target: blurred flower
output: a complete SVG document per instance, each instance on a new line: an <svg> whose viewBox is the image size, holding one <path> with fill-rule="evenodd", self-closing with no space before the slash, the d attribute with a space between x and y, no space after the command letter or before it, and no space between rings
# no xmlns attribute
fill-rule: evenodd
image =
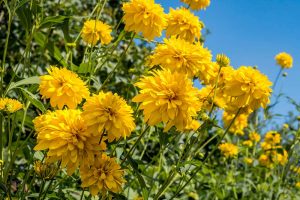
<svg viewBox="0 0 300 200"><path fill-rule="evenodd" d="M270 101L270 96L272 91L271 87L272 83L268 80L267 76L264 75L257 70L251 67L247 67L243 66L233 72L230 77L225 77L225 85L224 92L228 97L228 106L226 109L232 112L236 112L239 108L243 108L244 112L251 112L261 107L265 108Z"/></svg>
<svg viewBox="0 0 300 200"><path fill-rule="evenodd" d="M190 8L194 10L205 10L210 4L210 0L180 0L183 2L189 5Z"/></svg>
<svg viewBox="0 0 300 200"><path fill-rule="evenodd" d="M251 165L253 163L253 159L248 157L246 157L243 159L245 160L243 161L249 165Z"/></svg>
<svg viewBox="0 0 300 200"><path fill-rule="evenodd" d="M23 106L19 101L15 99L5 98L0 98L0 110L7 111L5 112L13 113L23 108Z"/></svg>
<svg viewBox="0 0 300 200"><path fill-rule="evenodd" d="M281 139L281 138L280 134L275 131L270 131L268 132L267 132L264 138L264 140L265 142L270 144L272 145L276 145L280 143Z"/></svg>
<svg viewBox="0 0 300 200"><path fill-rule="evenodd" d="M298 188L300 188L300 182L296 182L295 186Z"/></svg>
<svg viewBox="0 0 300 200"><path fill-rule="evenodd" d="M254 142L259 142L261 138L261 137L258 133L254 132L251 132L249 135L249 139Z"/></svg>
<svg viewBox="0 0 300 200"><path fill-rule="evenodd" d="M109 157L103 153L103 154L95 158L95 161L88 166L85 166L80 169L80 173L82 182L82 187L89 187L90 193L94 196L98 194L99 192L103 195L104 195L109 191L116 193L120 192L122 190L121 186L126 181L123 179L124 173L119 164L117 164L114 158Z"/></svg>
<svg viewBox="0 0 300 200"><path fill-rule="evenodd" d="M201 105L197 96L199 92L197 88L194 88L191 80L184 74L176 72L172 73L168 70L157 71L158 70L151 73L152 76L145 76L140 79L135 85L141 89L139 94L133 98L133 102L141 102L140 109L144 111L144 119L149 125L153 126L161 122L166 124L164 131L168 131L174 125L178 130L182 131L193 122L193 117L197 117L197 112L201 110Z"/></svg>
<svg viewBox="0 0 300 200"><path fill-rule="evenodd" d="M125 25L125 31L132 31L136 33L142 32L143 36L150 41L156 37L160 37L163 29L167 26L166 17L166 13L165 15L164 10L160 4L155 4L154 0L132 0L129 2L123 4L123 8L124 14L123 18Z"/></svg>
<svg viewBox="0 0 300 200"><path fill-rule="evenodd" d="M289 129L289 125L285 123L283 125L283 129Z"/></svg>
<svg viewBox="0 0 300 200"><path fill-rule="evenodd" d="M34 167L35 172L41 179L45 180L49 180L53 179L56 175L57 171L58 173L58 168L55 164L51 163L47 163L47 162L42 163L41 161L37 160L36 162L35 160Z"/></svg>
<svg viewBox="0 0 300 200"><path fill-rule="evenodd" d="M46 114L38 117L33 121L37 134L37 144L34 148L34 150L49 150L47 154L47 160L50 164L56 161L61 161L61 167L66 167L69 175L73 173L79 165L86 165L94 160L94 155L98 153L101 150L105 150L106 146L103 139L99 145L99 138L94 136L87 131L87 127L86 123L81 116L81 111L77 110L57 110L55 111L46 113ZM40 124L39 124L42 120L47 120Z"/></svg>
<svg viewBox="0 0 300 200"><path fill-rule="evenodd" d="M238 153L238 147L236 145L229 143L222 143L224 144L220 144L219 147L218 147L222 154L227 158L231 157L235 157Z"/></svg>
<svg viewBox="0 0 300 200"><path fill-rule="evenodd" d="M287 69L292 67L293 63L293 59L291 55L285 52L282 52L278 54L275 57L275 59L277 63L280 67L285 68Z"/></svg>
<svg viewBox="0 0 300 200"><path fill-rule="evenodd" d="M196 37L197 40L199 40L201 35L201 29L204 27L203 23L199 20L197 16L196 16L187 9L182 7L175 10L171 8L170 7L170 12L167 17L168 23L166 30L166 36L168 37L175 36L182 39L186 40L190 42L194 42Z"/></svg>
<svg viewBox="0 0 300 200"><path fill-rule="evenodd" d="M258 160L260 165L267 167L272 167L273 166L271 161L268 155L264 154L260 155L260 156Z"/></svg>
<svg viewBox="0 0 300 200"><path fill-rule="evenodd" d="M242 144L245 146L250 147L254 146L253 145L253 142L250 140L245 140L245 142L244 140Z"/></svg>
<svg viewBox="0 0 300 200"><path fill-rule="evenodd" d="M97 20L89 20L85 22L84 25L82 29L82 35L83 40L89 44L94 45L100 40L101 44L108 44L110 43L112 39L111 34L111 27L101 21Z"/></svg>
<svg viewBox="0 0 300 200"><path fill-rule="evenodd" d="M164 69L168 69L172 72L176 71L178 72L187 74L189 77L193 77L199 73L206 73L206 69L211 65L212 56L210 52L207 48L203 48L200 44L193 44L179 38L172 37L169 39L165 39L164 44L160 44L156 47L152 56L150 56L149 62L150 66L159 65Z"/></svg>
<svg viewBox="0 0 300 200"><path fill-rule="evenodd" d="M44 75L40 77L41 82L39 87L40 93L43 99L50 98L50 103L52 107L57 107L61 110L66 104L70 109L75 109L79 103L81 103L82 99L89 96L89 91L86 85L78 76L78 75L69 70L65 68L60 69L56 67L52 66L47 70L50 75Z"/></svg>
<svg viewBox="0 0 300 200"><path fill-rule="evenodd" d="M230 65L230 60L226 55L222 54L218 54L216 57L216 62L217 62L219 66L224 67L226 67Z"/></svg>
<svg viewBox="0 0 300 200"><path fill-rule="evenodd" d="M270 152L272 161L277 164L281 164L282 166L286 164L288 161L288 154L286 150L282 150L282 153L280 153L276 150L274 150Z"/></svg>
<svg viewBox="0 0 300 200"><path fill-rule="evenodd" d="M238 135L244 135L244 133L243 129L247 127L248 125L248 115L246 114L239 114L234 121L229 130L230 132L235 134ZM223 119L224 125L226 129L230 124L234 118L236 114L229 113L225 111L223 114Z"/></svg>
<svg viewBox="0 0 300 200"><path fill-rule="evenodd" d="M87 126L89 132L95 136L101 136L105 132L109 141L117 140L122 137L127 138L125 137L130 136L131 132L135 129L135 125L134 120L132 116L133 110L126 102L123 98L111 92L104 93L103 91L98 94L88 98L87 99L83 106L83 111L82 115L84 119Z"/></svg>

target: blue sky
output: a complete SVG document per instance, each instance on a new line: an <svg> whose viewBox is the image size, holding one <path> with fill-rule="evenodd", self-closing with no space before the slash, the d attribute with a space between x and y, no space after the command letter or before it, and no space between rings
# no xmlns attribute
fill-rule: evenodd
<svg viewBox="0 0 300 200"><path fill-rule="evenodd" d="M242 65L251 66L258 66L259 70L268 76L271 81L274 81L280 67L275 65L274 56L281 51L285 51L291 54L294 59L294 65L292 69L286 70L289 75L285 78L281 77L275 89L275 94L282 92L291 97L298 102L300 102L300 69L299 65L300 57L300 0L211 0L211 5L204 11L195 12L204 23L211 33L206 39L205 46L211 50L214 56L219 53L224 53L230 57L232 66L236 68ZM290 110L294 110L293 106L290 105L284 97L274 110L276 113L285 114ZM169 7L175 8L184 5L178 0L156 0L156 3L160 3L165 8L165 12L169 13Z"/></svg>

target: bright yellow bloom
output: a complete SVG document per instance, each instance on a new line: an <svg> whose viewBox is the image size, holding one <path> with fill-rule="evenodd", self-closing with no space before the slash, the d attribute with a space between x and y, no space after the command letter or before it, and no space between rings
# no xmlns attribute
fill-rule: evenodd
<svg viewBox="0 0 300 200"><path fill-rule="evenodd" d="M19 101L15 99L5 98L0 98L0 110L7 111L5 112L13 113L23 108L23 106Z"/></svg>
<svg viewBox="0 0 300 200"><path fill-rule="evenodd" d="M110 26L106 24L99 20L89 20L85 22L83 27L82 30L82 35L81 35L84 41L89 44L94 45L100 40L101 44L108 44L110 43L112 39L111 32L112 31Z"/></svg>
<svg viewBox="0 0 300 200"><path fill-rule="evenodd" d="M238 153L238 147L236 145L229 143L222 143L224 144L220 144L219 147L218 147L222 154L227 158L231 157L235 157Z"/></svg>
<svg viewBox="0 0 300 200"><path fill-rule="evenodd" d="M248 164L249 165L251 165L253 163L253 159L249 158L250 157L245 157L244 160L244 162Z"/></svg>
<svg viewBox="0 0 300 200"><path fill-rule="evenodd" d="M164 131L168 131L173 125L180 131L184 131L186 127L190 125L193 121L193 117L197 117L197 112L201 109L201 105L198 98L198 89L193 87L192 81L184 74L178 73L176 72L172 74L169 70L163 70L161 71L156 71L152 72L151 76L145 76L138 82L135 85L141 89L139 94L135 97L133 99L134 102L141 102L139 109L144 110L144 119L148 124L152 126L162 122L166 125Z"/></svg>
<svg viewBox="0 0 300 200"><path fill-rule="evenodd" d="M153 0L132 0L129 2L123 4L123 8L124 14L123 18L125 25L125 31L132 31L136 33L142 32L143 36L150 41L156 37L160 37L163 29L165 28L167 24L166 15L163 8L160 4L156 4Z"/></svg>
<svg viewBox="0 0 300 200"><path fill-rule="evenodd" d="M280 67L285 68L287 69L292 67L293 63L293 59L291 55L285 52L282 52L278 54L275 57L275 59L277 63Z"/></svg>
<svg viewBox="0 0 300 200"><path fill-rule="evenodd" d="M203 48L200 44L193 44L179 38L172 37L172 38L164 40L164 44L160 44L155 48L154 53L149 60L151 66L160 65L164 69L168 69L172 72L176 71L178 72L187 74L189 77L193 77L199 73L206 73L206 69L211 65L212 56L210 52L207 48Z"/></svg>
<svg viewBox="0 0 300 200"><path fill-rule="evenodd" d="M249 135L249 139L254 142L259 142L261 138L259 134L255 132L251 132Z"/></svg>
<svg viewBox="0 0 300 200"><path fill-rule="evenodd" d="M244 135L244 133L243 129L247 127L248 125L248 115L246 114L239 114L234 121L229 130L230 132L235 134L238 135ZM233 119L234 119L235 116L236 115L231 113L225 112L223 114L223 120L225 128L227 128L230 124Z"/></svg>
<svg viewBox="0 0 300 200"><path fill-rule="evenodd" d="M182 8L177 9L175 10L171 8L169 13L167 17L168 21L168 25L166 29L166 36L168 37L175 36L182 39L186 40L190 42L194 42L195 38L199 40L201 36L201 30L204 26L202 22L199 20L197 16L196 16L187 9L182 7Z"/></svg>
<svg viewBox="0 0 300 200"><path fill-rule="evenodd" d="M258 160L260 165L267 167L272 167L273 166L271 161L268 155L264 154L260 155L260 156Z"/></svg>
<svg viewBox="0 0 300 200"><path fill-rule="evenodd" d="M50 163L57 161L61 161L61 167L66 167L69 175L73 173L79 165L86 165L94 160L94 155L98 153L100 149L101 150L107 149L103 139L99 145L99 138L94 136L87 131L87 127L86 123L81 116L81 111L77 110L55 110L57 111L47 113L38 117L34 121L34 123L37 134L37 144L34 148L34 150L49 150L47 154L47 161ZM38 124L43 120L44 120L42 124Z"/></svg>
<svg viewBox="0 0 300 200"><path fill-rule="evenodd" d="M135 125L134 120L132 115L133 111L123 98L111 92L104 93L103 91L98 94L88 98L83 106L83 117L85 120L89 132L96 136L100 136L104 133L106 134L109 141L117 140L122 137L127 138L125 137L130 136L131 132L135 129Z"/></svg>
<svg viewBox="0 0 300 200"><path fill-rule="evenodd" d="M89 166L84 166L84 167L80 169L80 173L82 182L82 187L89 187L90 193L94 196L101 192L103 196L104 195L109 191L116 193L120 192L122 190L121 186L126 181L123 179L124 173L119 164L117 164L114 158L111 158L107 156L107 155L103 153L103 154L96 157L94 162Z"/></svg>
<svg viewBox="0 0 300 200"><path fill-rule="evenodd" d="M222 67L226 67L230 65L230 60L226 55L222 54L218 54L216 57L216 61L218 65Z"/></svg>
<svg viewBox="0 0 300 200"><path fill-rule="evenodd" d="M207 85L199 90L199 94L198 96L203 108L207 110L207 111L211 111L210 110L212 106L212 100L214 104L220 108L224 108L226 103L223 97L222 91L219 89L216 90L216 92L215 91L213 86L209 85ZM214 94L216 93L216 95Z"/></svg>
<svg viewBox="0 0 300 200"><path fill-rule="evenodd" d="M269 143L265 142L261 142L261 144L260 144L262 149L264 150L268 150L272 149L272 145Z"/></svg>
<svg viewBox="0 0 300 200"><path fill-rule="evenodd" d="M268 132L267 132L264 138L264 140L265 142L270 144L271 145L276 145L280 143L281 139L281 138L280 134L275 131L270 131Z"/></svg>
<svg viewBox="0 0 300 200"><path fill-rule="evenodd" d="M294 185L298 188L300 188L300 182L298 182Z"/></svg>
<svg viewBox="0 0 300 200"><path fill-rule="evenodd" d="M288 162L288 154L286 150L285 151L284 149L282 153L280 153L276 150L274 150L270 152L271 154L271 158L274 163L279 164L283 166L284 165Z"/></svg>
<svg viewBox="0 0 300 200"><path fill-rule="evenodd" d="M52 107L57 107L61 110L66 104L70 109L75 109L79 103L81 103L82 99L89 97L89 91L85 83L79 78L77 74L65 68L60 69L56 67L52 66L47 70L50 75L44 75L40 77L41 82L39 87L40 93L43 99L47 99L50 98L50 103Z"/></svg>
<svg viewBox="0 0 300 200"><path fill-rule="evenodd" d="M210 4L210 0L180 0L183 2L189 5L190 8L194 10L205 10Z"/></svg>
<svg viewBox="0 0 300 200"><path fill-rule="evenodd" d="M250 140L245 140L245 142L244 140L242 144L245 146L250 147L254 146L253 145L253 142Z"/></svg>
<svg viewBox="0 0 300 200"><path fill-rule="evenodd" d="M267 76L264 75L257 70L251 67L243 66L233 72L230 77L225 77L225 83L224 94L229 97L228 106L228 110L235 112L240 108L243 108L247 112L251 112L261 107L265 108L270 101L270 96L272 91L271 87L272 83L268 80Z"/></svg>

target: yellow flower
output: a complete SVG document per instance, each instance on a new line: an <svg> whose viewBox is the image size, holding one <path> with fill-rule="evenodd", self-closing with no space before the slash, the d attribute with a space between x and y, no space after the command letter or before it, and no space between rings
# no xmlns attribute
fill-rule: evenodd
<svg viewBox="0 0 300 200"><path fill-rule="evenodd" d="M50 103L52 107L57 107L61 110L66 104L70 108L74 109L81 102L83 98L89 97L89 91L86 85L78 76L78 75L70 71L65 68L60 69L51 65L50 69L47 69L49 75L44 75L40 77L41 82L39 87L40 93L44 99L50 98Z"/></svg>
<svg viewBox="0 0 300 200"><path fill-rule="evenodd" d="M178 73L176 72L172 74L169 70L163 70L161 71L156 71L152 72L152 76L145 76L138 82L135 85L141 89L139 94L135 97L133 99L134 102L141 102L139 109L144 111L145 120L149 125L153 126L161 122L166 124L164 131L168 131L173 125L180 131L184 131L186 127L193 123L193 117L197 117L197 112L201 109L201 105L197 96L198 94L198 89L193 87L192 81L184 74Z"/></svg>
<svg viewBox="0 0 300 200"><path fill-rule="evenodd" d="M36 174L41 178L45 180L49 180L54 178L55 177L57 172L58 172L58 168L55 164L51 163L49 163L45 162L43 163L39 160L34 163L34 169Z"/></svg>
<svg viewBox="0 0 300 200"><path fill-rule="evenodd" d="M259 142L261 138L259 134L255 132L251 132L249 135L249 139L254 142Z"/></svg>
<svg viewBox="0 0 300 200"><path fill-rule="evenodd" d="M160 4L156 4L153 0L132 0L129 2L123 4L123 8L124 14L123 18L125 25L125 31L132 31L136 33L142 32L143 36L150 41L156 37L160 37L163 29L167 26L166 15L164 10Z"/></svg>
<svg viewBox="0 0 300 200"><path fill-rule="evenodd" d="M284 165L288 162L288 154L286 150L285 151L284 149L282 153L277 152L277 150L273 150L272 152L271 150L271 158L274 163L279 164L283 166Z"/></svg>
<svg viewBox="0 0 300 200"><path fill-rule="evenodd" d="M272 167L273 166L271 161L268 155L264 154L260 155L260 156L258 160L260 165L267 167Z"/></svg>
<svg viewBox="0 0 300 200"><path fill-rule="evenodd" d="M61 161L61 167L66 167L69 175L73 173L79 165L86 165L94 160L94 155L98 153L100 149L101 150L105 150L106 146L103 139L99 145L100 139L87 132L87 128L86 123L81 116L81 111L77 110L55 110L57 111L47 113L38 117L34 121L34 125L37 132L37 144L34 148L34 150L49 150L47 154L47 160L50 164L56 161ZM41 120L46 120L41 124L38 123L42 121Z"/></svg>
<svg viewBox="0 0 300 200"><path fill-rule="evenodd" d="M101 91L98 95L94 95L88 98L83 106L83 117L85 120L88 127L88 131L96 136L100 136L104 133L106 133L109 141L117 140L121 137L127 138L135 128L134 120L132 115L133 111L123 98L117 95L110 92L105 93Z"/></svg>
<svg viewBox="0 0 300 200"><path fill-rule="evenodd" d="M220 144L219 147L218 147L222 154L227 158L231 157L235 157L238 153L238 147L236 145L229 143L222 143L224 144Z"/></svg>
<svg viewBox="0 0 300 200"><path fill-rule="evenodd" d="M253 146L253 142L251 140L247 140L242 143L244 146L251 147Z"/></svg>
<svg viewBox="0 0 300 200"><path fill-rule="evenodd" d="M175 10L171 8L169 13L167 17L168 23L166 30L166 36L168 37L175 36L182 39L186 40L190 42L194 42L195 38L199 40L201 36L201 30L204 25L200 21L197 16L196 16L187 9L182 7L182 8L177 9Z"/></svg>
<svg viewBox="0 0 300 200"><path fill-rule="evenodd" d="M150 58L150 66L159 65L164 69L168 69L172 72L176 71L178 72L187 74L189 77L193 77L199 73L206 73L206 69L211 65L212 56L210 52L207 48L203 48L200 44L193 44L179 38L172 37L169 39L165 39L164 44L160 44L155 48L154 53Z"/></svg>
<svg viewBox="0 0 300 200"><path fill-rule="evenodd" d="M235 134L238 135L244 135L244 133L243 129L247 127L248 125L248 115L246 114L239 114L234 121L229 130L230 132ZM231 113L225 112L223 114L223 120L225 128L227 128L230 124L233 119L234 119L235 116L236 115Z"/></svg>
<svg viewBox="0 0 300 200"><path fill-rule="evenodd" d="M294 185L298 188L300 188L300 182L298 182Z"/></svg>
<svg viewBox="0 0 300 200"><path fill-rule="evenodd" d="M111 27L101 21L97 20L89 20L85 22L83 27L82 30L82 35L81 35L84 41L89 44L94 45L100 40L101 44L108 44L110 43L112 39L111 34Z"/></svg>
<svg viewBox="0 0 300 200"><path fill-rule="evenodd" d="M199 94L198 96L203 108L207 110L208 111L210 110L212 105L212 100L214 104L220 108L224 108L226 103L223 97L222 91L219 89L216 90L216 92L215 91L213 86L209 85L208 85L204 87L203 87L199 90ZM215 92L216 94L214 97Z"/></svg>
<svg viewBox="0 0 300 200"><path fill-rule="evenodd" d="M239 108L243 108L247 112L251 112L261 107L265 108L270 101L270 96L272 91L271 86L272 84L265 75L262 74L257 70L251 67L243 66L233 72L230 77L225 77L225 83L224 94L230 97L228 103L229 104L227 109L235 113Z"/></svg>
<svg viewBox="0 0 300 200"><path fill-rule="evenodd" d="M283 129L289 129L289 125L285 123L283 125Z"/></svg>
<svg viewBox="0 0 300 200"><path fill-rule="evenodd" d="M119 164L117 164L114 158L111 158L107 156L107 155L103 153L103 154L96 157L94 162L89 166L84 166L84 167L80 169L80 174L82 182L82 187L89 187L90 193L94 196L101 192L103 196L104 195L109 191L116 193L120 192L122 190L121 186L126 181L123 179L124 173Z"/></svg>
<svg viewBox="0 0 300 200"><path fill-rule="evenodd" d="M261 144L260 144L262 149L264 150L268 150L272 149L272 145L266 142L261 142Z"/></svg>
<svg viewBox="0 0 300 200"><path fill-rule="evenodd" d="M190 8L194 10L205 10L210 4L210 0L180 0L183 2L189 5Z"/></svg>
<svg viewBox="0 0 300 200"><path fill-rule="evenodd" d="M244 162L248 164L249 165L251 165L253 163L253 159L249 158L250 157L245 157L244 160Z"/></svg>
<svg viewBox="0 0 300 200"><path fill-rule="evenodd" d="M222 54L218 54L216 57L216 62L217 62L219 66L224 67L226 67L230 65L230 60L226 55Z"/></svg>
<svg viewBox="0 0 300 200"><path fill-rule="evenodd" d="M270 144L271 145L276 145L280 143L281 139L281 138L280 134L275 131L270 131L268 132L267 132L264 138L264 140L265 142Z"/></svg>
<svg viewBox="0 0 300 200"><path fill-rule="evenodd" d="M5 112L13 113L23 108L23 106L18 100L7 98L0 98L0 110L7 111Z"/></svg>
<svg viewBox="0 0 300 200"><path fill-rule="evenodd" d="M282 52L278 54L275 57L275 59L277 63L280 67L285 68L287 69L292 67L293 63L293 59L291 55L285 52Z"/></svg>

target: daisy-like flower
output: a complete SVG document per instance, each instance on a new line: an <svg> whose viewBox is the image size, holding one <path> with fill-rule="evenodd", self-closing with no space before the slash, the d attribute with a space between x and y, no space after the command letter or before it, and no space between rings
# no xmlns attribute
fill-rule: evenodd
<svg viewBox="0 0 300 200"><path fill-rule="evenodd" d="M89 187L90 193L94 196L98 194L99 192L103 195L110 191L116 193L120 192L122 189L122 184L126 181L123 179L124 173L119 164L117 164L114 158L109 157L103 153L103 154L95 158L95 161L88 166L86 166L80 169L80 174L82 182L82 187Z"/></svg>
<svg viewBox="0 0 300 200"><path fill-rule="evenodd" d="M259 142L261 138L261 137L258 133L254 132L251 132L249 135L249 139L254 142Z"/></svg>
<svg viewBox="0 0 300 200"><path fill-rule="evenodd" d="M268 167L272 168L273 166L272 162L269 156L270 155L265 154L264 154L260 155L260 156L258 160L260 165L265 166L263 167Z"/></svg>
<svg viewBox="0 0 300 200"><path fill-rule="evenodd" d="M293 59L291 55L285 52L282 52L278 54L275 57L275 59L277 63L280 67L285 68L287 69L292 67L293 63Z"/></svg>
<svg viewBox="0 0 300 200"><path fill-rule="evenodd" d="M247 112L251 112L261 107L265 108L270 101L270 97L272 90L271 88L272 84L266 76L255 69L251 67L243 66L233 72L230 77L225 77L225 83L224 94L229 97L228 100L228 110L232 112L236 112L239 108L243 108L242 111Z"/></svg>
<svg viewBox="0 0 300 200"><path fill-rule="evenodd" d="M83 110L84 110L82 115L86 122L89 132L96 136L100 136L104 133L106 134L109 141L117 140L122 137L127 138L125 137L130 136L131 132L135 129L135 125L134 120L132 115L133 111L123 98L117 95L110 92L105 93L101 91L99 94L88 98L83 106Z"/></svg>
<svg viewBox="0 0 300 200"><path fill-rule="evenodd" d="M171 8L169 13L167 17L168 24L166 30L166 36L168 37L175 36L181 38L190 42L194 42L195 38L199 40L201 36L201 30L204 26L202 22L199 20L197 16L196 16L187 9L182 7L182 8L177 9L175 10Z"/></svg>
<svg viewBox="0 0 300 200"><path fill-rule="evenodd" d="M238 147L236 145L229 143L222 143L224 144L220 144L219 147L218 147L221 152L226 158L230 158L235 157L238 153Z"/></svg>
<svg viewBox="0 0 300 200"><path fill-rule="evenodd" d="M79 103L81 103L82 99L89 96L89 91L85 83L79 78L77 74L64 68L58 69L60 68L52 66L47 70L50 75L44 75L40 77L41 82L40 83L39 89L43 99L47 99L50 98L50 103L53 108L57 106L60 110L66 105L72 109L76 108Z"/></svg>
<svg viewBox="0 0 300 200"><path fill-rule="evenodd" d="M197 112L201 109L201 104L198 98L198 89L193 87L192 81L184 74L176 72L172 73L168 70L163 70L161 71L153 71L151 75L143 77L140 81L135 84L137 87L141 89L139 94L133 98L133 102L141 102L139 109L144 110L144 119L148 124L152 126L156 125L162 121L166 125L164 131L168 131L173 125L180 131L184 131L186 127L191 126L191 123L194 123L192 118L197 116Z"/></svg>
<svg viewBox="0 0 300 200"><path fill-rule="evenodd" d="M207 48L203 48L200 44L193 44L182 39L174 37L169 38L171 39L165 39L164 44L160 44L155 48L154 53L150 58L150 66L159 65L164 69L168 69L172 72L178 72L187 74L189 77L193 77L200 72L205 73L206 69L210 67L211 63L212 56L210 52Z"/></svg>
<svg viewBox="0 0 300 200"><path fill-rule="evenodd" d="M5 98L0 98L0 110L7 111L5 112L13 113L23 108L23 106L19 101L15 99Z"/></svg>
<svg viewBox="0 0 300 200"><path fill-rule="evenodd" d="M85 22L83 27L82 29L82 33L81 35L84 41L89 44L94 45L100 40L101 44L108 44L110 43L112 39L111 32L111 27L101 21L97 20L89 20Z"/></svg>
<svg viewBox="0 0 300 200"><path fill-rule="evenodd" d="M124 14L123 18L125 25L125 31L132 31L136 33L141 33L146 39L151 40L156 37L160 37L163 29L165 28L167 24L166 19L166 15L163 8L160 4L156 4L153 0L132 0L129 2L123 4L123 8Z"/></svg>
<svg viewBox="0 0 300 200"><path fill-rule="evenodd" d="M210 0L180 0L183 2L189 5L190 8L194 10L205 10L210 4Z"/></svg>
<svg viewBox="0 0 300 200"><path fill-rule="evenodd" d="M94 161L94 155L98 155L100 150L106 150L106 145L103 139L100 144L100 139L87 132L87 127L86 123L81 116L81 111L77 110L55 110L57 111L47 113L38 117L34 120L34 124L37 134L37 144L34 148L34 150L48 150L47 155L47 162L52 163L56 161L61 161L61 167L66 167L69 175L73 173L80 165L83 166L88 164Z"/></svg>
<svg viewBox="0 0 300 200"><path fill-rule="evenodd" d="M244 131L243 131L248 125L248 115L246 114L239 114L236 118L233 123L229 129L230 132L237 135L244 135ZM232 120L233 120L235 116L236 115L231 113L225 112L223 114L223 120L225 128L229 126Z"/></svg>

